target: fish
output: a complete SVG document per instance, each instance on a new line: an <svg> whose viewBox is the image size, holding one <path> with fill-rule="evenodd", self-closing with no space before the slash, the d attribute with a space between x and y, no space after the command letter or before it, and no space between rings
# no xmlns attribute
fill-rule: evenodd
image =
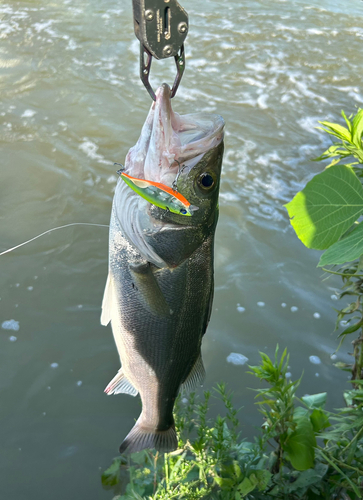
<svg viewBox="0 0 363 500"><path fill-rule="evenodd" d="M214 286L213 266L215 233L219 211L218 199L223 155L224 119L216 114L201 113L181 115L172 110L170 87L164 83L158 90L137 142L127 153L123 173L134 179L159 184L164 192L172 189L195 207L190 216L163 208L142 196L119 176L113 200L109 234L109 268L102 304L101 325L110 323L121 363L120 369L104 390L108 395L122 393L141 397L142 411L135 424L120 446L120 453L127 454L146 449L155 449L161 452L176 450L178 443L173 414L174 403L180 391L189 391L202 384L205 374L201 353L201 344L211 316Z"/></svg>

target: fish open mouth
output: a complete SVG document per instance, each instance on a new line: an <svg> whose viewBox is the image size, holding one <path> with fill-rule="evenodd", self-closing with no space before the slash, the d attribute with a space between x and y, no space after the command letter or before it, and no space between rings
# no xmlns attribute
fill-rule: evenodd
<svg viewBox="0 0 363 500"><path fill-rule="evenodd" d="M152 105L136 145L129 150L125 163L125 173L133 177L156 182L172 187L181 166L189 170L195 166L207 151L219 145L223 138L224 121L219 115L206 113L180 115L172 110L169 85L164 84L156 91L156 100Z"/></svg>

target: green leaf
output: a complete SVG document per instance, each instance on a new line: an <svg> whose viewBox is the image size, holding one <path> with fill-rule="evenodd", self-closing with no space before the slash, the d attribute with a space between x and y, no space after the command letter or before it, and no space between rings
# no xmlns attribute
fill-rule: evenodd
<svg viewBox="0 0 363 500"><path fill-rule="evenodd" d="M351 123L349 119L345 114L344 110L342 110L341 113L347 125L350 132L351 132L352 128L352 127Z"/></svg>
<svg viewBox="0 0 363 500"><path fill-rule="evenodd" d="M332 265L343 264L347 262L351 262L359 258L363 253L363 225L361 222L349 235L337 242L327 249L321 257L319 262L318 267L323 267L327 265Z"/></svg>
<svg viewBox="0 0 363 500"><path fill-rule="evenodd" d="M358 147L356 148L362 149L362 141L361 139L363 131L363 109L359 109L353 120L352 127L352 142Z"/></svg>
<svg viewBox="0 0 363 500"><path fill-rule="evenodd" d="M321 481L321 476L313 469L309 469L301 472L295 481L290 484L287 483L287 492L290 493L294 492L300 489L305 489L308 487Z"/></svg>
<svg viewBox="0 0 363 500"><path fill-rule="evenodd" d="M320 393L312 395L303 396L301 399L308 407L312 409L315 408L324 408L325 404L326 404L327 394L325 391L324 393Z"/></svg>
<svg viewBox="0 0 363 500"><path fill-rule="evenodd" d="M255 469L254 474L257 480L258 481L256 486L260 491L264 491L266 488L272 476L272 474L267 470L256 470Z"/></svg>
<svg viewBox="0 0 363 500"><path fill-rule="evenodd" d="M333 135L342 140L350 142L352 141L352 139L350 131L346 128L338 124L324 121L322 122L319 121L320 124L328 128L324 129L323 127L318 127L316 128L321 129L332 135Z"/></svg>
<svg viewBox="0 0 363 500"><path fill-rule="evenodd" d="M245 477L242 482L238 485L237 491L244 497L249 493L254 490L258 483L256 476L253 473L249 478Z"/></svg>
<svg viewBox="0 0 363 500"><path fill-rule="evenodd" d="M359 329L361 326L362 328L362 320L361 320L356 323L355 324L348 327L338 336L341 337L342 337L348 334L353 333Z"/></svg>
<svg viewBox="0 0 363 500"><path fill-rule="evenodd" d="M324 429L331 426L330 425L327 415L326 415L323 410L319 409L314 409L311 415L310 416L310 420L312 424L314 431L315 432L319 432Z"/></svg>
<svg viewBox="0 0 363 500"><path fill-rule="evenodd" d="M284 445L284 449L288 454L290 460L293 467L297 470L303 471L313 467L314 463L314 449L316 446L316 440L312 424L309 417L308 410L300 407L296 407L294 413L294 420L297 424L295 429L288 437Z"/></svg>
<svg viewBox="0 0 363 500"><path fill-rule="evenodd" d="M338 143L331 145L322 155L312 160L315 161L319 161L324 160L328 158L337 156L342 155L347 155L348 157L349 153L344 149L340 149L342 148L342 144L341 143Z"/></svg>
<svg viewBox="0 0 363 500"><path fill-rule="evenodd" d="M220 489L226 490L231 489L234 484L234 481L231 479L227 478L223 478L217 475L214 478L215 482L222 488Z"/></svg>
<svg viewBox="0 0 363 500"><path fill-rule="evenodd" d="M344 165L335 165L317 175L285 206L290 217L290 221L299 239L309 248L326 249L336 242L358 218L363 212L363 188L352 168Z"/></svg>
<svg viewBox="0 0 363 500"><path fill-rule="evenodd" d="M122 461L120 458L116 458L108 469L105 470L102 474L102 485L108 487L113 486L119 483L120 466Z"/></svg>

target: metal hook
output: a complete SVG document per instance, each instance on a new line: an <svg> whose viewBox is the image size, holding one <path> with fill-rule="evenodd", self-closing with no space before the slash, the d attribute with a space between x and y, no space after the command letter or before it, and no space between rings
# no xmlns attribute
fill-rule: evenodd
<svg viewBox="0 0 363 500"><path fill-rule="evenodd" d="M150 70L152 61L152 55L144 45L140 42L140 78L152 99L156 102L156 96L153 90L149 81ZM184 45L182 45L178 54L174 56L177 72L171 92L171 98L174 97L181 81L184 72L185 66L185 56ZM145 56L147 57L145 62Z"/></svg>
<svg viewBox="0 0 363 500"><path fill-rule="evenodd" d="M119 163L115 162L114 165L121 165L119 166L123 167L115 172L120 175L125 169L124 165L123 165Z"/></svg>
<svg viewBox="0 0 363 500"><path fill-rule="evenodd" d="M186 168L186 165L183 165L181 166L179 161L175 159L173 160L178 163L179 166L177 175L176 176L172 184L172 189L177 192L178 192L177 186L177 182L184 169Z"/></svg>

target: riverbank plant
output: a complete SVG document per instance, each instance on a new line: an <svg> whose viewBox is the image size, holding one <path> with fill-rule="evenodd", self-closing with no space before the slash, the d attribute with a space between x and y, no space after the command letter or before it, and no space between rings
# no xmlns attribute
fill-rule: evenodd
<svg viewBox="0 0 363 500"><path fill-rule="evenodd" d="M128 458L117 457L101 477L104 487L111 490L115 500L213 499L218 500L265 499L315 500L320 499L353 500L363 498L363 226L361 219L363 212L363 143L363 110L359 109L355 115L348 117L342 112L344 125L321 121L322 129L334 138L334 142L317 160L331 160L324 171L318 174L286 205L293 227L301 241L309 248L324 250L318 265L326 272L342 276L341 299L350 301L347 306L337 311L337 326L344 322L344 330L339 336L339 348L344 340L353 335L352 364L336 364L340 368L351 372L351 389L344 392L346 407L330 412L325 409L327 393L299 397L298 392L301 379L291 382L287 377L288 356L285 349L280 355L277 347L274 360L262 352L259 366L250 366L250 374L258 378L263 386L256 391L256 402L262 415L260 432L252 443L242 438L239 431L238 413L224 384L220 384L213 392L206 391L202 399L192 393L186 401L179 398L175 410L176 427L179 437L178 449L174 452L162 455L148 451L137 453ZM216 396L224 402L225 413L215 418L210 417L210 408Z"/></svg>
<svg viewBox="0 0 363 500"><path fill-rule="evenodd" d="M363 470L363 386L350 391L350 398L356 403L332 413L325 410L326 393L297 397L300 380L290 382L286 375L288 360L286 350L279 356L277 348L274 360L262 353L260 365L250 367L250 373L261 380L265 386L257 390L256 401L264 418L259 436L252 442L243 439L238 432L238 413L224 384L220 384L213 392L206 391L202 399L191 393L186 404L178 400L175 413L177 430L179 435L179 447L174 453L162 454L145 451L133 454L127 459L123 457L115 458L112 464L102 475L102 481L105 488L113 490L113 500L215 499L220 500L261 499L279 499L314 500L319 498L344 500L362 498ZM209 417L211 402L216 397L222 399L225 409L224 415L213 418Z"/></svg>
<svg viewBox="0 0 363 500"><path fill-rule="evenodd" d="M334 143L315 161L330 160L326 168L309 182L302 191L298 192L292 201L286 205L294 229L298 237L307 247L324 251L318 264L325 272L342 276L342 287L340 298L350 298L350 303L342 309L337 311L337 327L342 320L346 327L340 335L339 348L344 340L353 334L358 335L353 341L353 360L351 365L341 366L352 372L353 387L357 389L363 379L363 227L361 220L363 213L363 145L362 141L363 125L363 109L359 109L356 114L349 117L342 111L345 126L337 123L321 122L321 129L333 137ZM348 160L348 163L342 164L342 160Z"/></svg>

